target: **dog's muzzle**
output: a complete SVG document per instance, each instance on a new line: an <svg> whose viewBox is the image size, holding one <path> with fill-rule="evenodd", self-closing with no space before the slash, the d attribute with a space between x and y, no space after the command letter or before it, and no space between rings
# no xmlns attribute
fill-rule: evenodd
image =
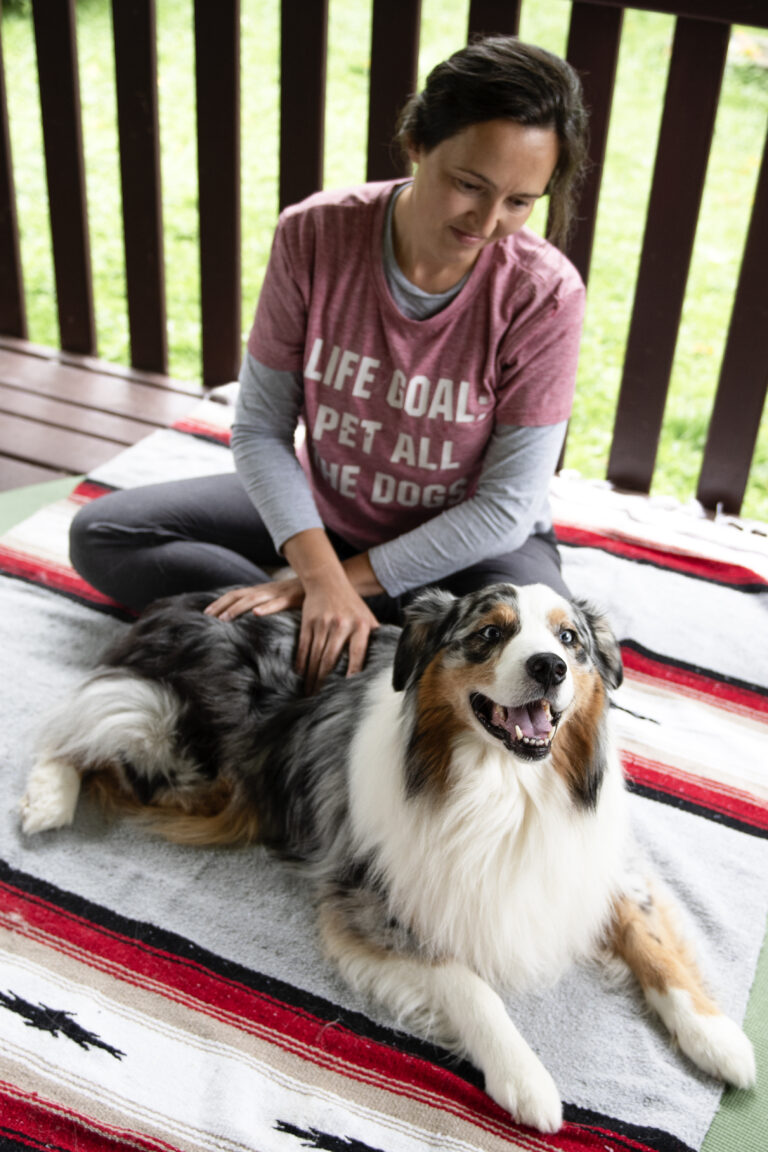
<svg viewBox="0 0 768 1152"><path fill-rule="evenodd" d="M543 698L518 707L506 707L479 693L473 693L469 699L475 716L488 733L502 742L509 751L528 759L542 759L549 753L561 714L552 711L549 701Z"/></svg>

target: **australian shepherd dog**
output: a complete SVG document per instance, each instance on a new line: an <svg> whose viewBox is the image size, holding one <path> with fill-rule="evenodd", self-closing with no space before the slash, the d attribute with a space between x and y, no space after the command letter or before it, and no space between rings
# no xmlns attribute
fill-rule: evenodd
<svg viewBox="0 0 768 1152"><path fill-rule="evenodd" d="M607 955L631 972L683 1052L705 1072L743 1088L754 1083L755 1067L751 1043L708 995L670 907L638 860L628 832L622 771L610 735L609 692L622 681L620 650L606 622L585 604L566 601L544 586L497 585L461 598L429 590L412 603L402 630L384 626L372 634L365 670L350 678L340 668L309 698L293 666L298 622L294 613L224 622L203 614L216 593L186 595L157 603L141 617L48 727L22 803L22 823L27 834L71 823L82 783L90 785L105 799L141 814L167 836L186 843L221 844L259 840L303 865L316 890L323 948L353 988L379 999L406 1025L467 1056L484 1072L486 1091L520 1122L550 1132L562 1124L561 1099L552 1078L516 1028L496 990L517 991L550 983L577 959Z"/></svg>

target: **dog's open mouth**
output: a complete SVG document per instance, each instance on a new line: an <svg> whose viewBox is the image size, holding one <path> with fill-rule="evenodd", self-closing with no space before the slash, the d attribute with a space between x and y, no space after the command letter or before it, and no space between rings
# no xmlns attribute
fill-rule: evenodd
<svg viewBox="0 0 768 1152"><path fill-rule="evenodd" d="M530 759L541 759L549 753L560 715L552 711L548 700L541 699L519 707L506 707L479 693L473 693L469 699L475 715L486 731L500 741L511 751Z"/></svg>

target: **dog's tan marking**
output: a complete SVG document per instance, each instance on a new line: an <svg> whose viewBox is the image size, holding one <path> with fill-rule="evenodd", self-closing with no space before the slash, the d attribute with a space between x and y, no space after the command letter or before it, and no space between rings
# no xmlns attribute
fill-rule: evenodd
<svg viewBox="0 0 768 1152"><path fill-rule="evenodd" d="M546 618L550 628L554 635L558 635L562 628L574 629L575 627L570 616L565 608L560 606L554 606L547 614Z"/></svg>
<svg viewBox="0 0 768 1152"><path fill-rule="evenodd" d="M505 631L516 630L519 625L519 616L516 610L510 604L502 603L495 606L489 611L485 617L480 618L477 625L478 629L491 625L497 626Z"/></svg>
<svg viewBox="0 0 768 1152"><path fill-rule="evenodd" d="M559 774L571 791L583 796L590 792L590 775L594 771L598 754L599 726L606 705L604 687L598 675L590 668L575 667L571 661L571 666L575 687L574 701L568 714L563 720L552 747L552 761L555 771Z"/></svg>
<svg viewBox="0 0 768 1152"><path fill-rule="evenodd" d="M170 787L159 789L151 803L143 803L124 783L120 772L109 766L84 776L84 788L108 816L123 814L138 819L154 832L175 843L199 846L220 846L255 842L259 837L258 814L245 804L239 791L230 780L223 779L202 783L198 789L183 791Z"/></svg>
<svg viewBox="0 0 768 1152"><path fill-rule="evenodd" d="M439 653L431 662L421 677L417 695L418 712L408 752L409 791L417 791L426 786L436 793L444 793L448 787L455 739L467 728L461 717L461 710L466 707L468 675L465 666L446 666L443 661L443 653ZM482 682L482 678L475 675L474 682ZM487 678L493 678L490 669Z"/></svg>
<svg viewBox="0 0 768 1152"><path fill-rule="evenodd" d="M627 894L616 902L608 932L608 943L611 950L625 961L643 989L664 993L673 988L684 990L689 994L695 1011L702 1015L719 1015L719 1009L705 992L702 978L691 952L679 932L670 908L653 892L647 903L639 903Z"/></svg>

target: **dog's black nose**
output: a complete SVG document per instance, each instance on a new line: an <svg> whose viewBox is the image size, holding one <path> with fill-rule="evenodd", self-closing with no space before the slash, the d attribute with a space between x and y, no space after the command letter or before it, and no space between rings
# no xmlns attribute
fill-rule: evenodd
<svg viewBox="0 0 768 1152"><path fill-rule="evenodd" d="M565 678L567 671L567 666L564 660L556 654L544 652L531 656L526 663L526 669L532 677L545 691L554 685L560 684Z"/></svg>

